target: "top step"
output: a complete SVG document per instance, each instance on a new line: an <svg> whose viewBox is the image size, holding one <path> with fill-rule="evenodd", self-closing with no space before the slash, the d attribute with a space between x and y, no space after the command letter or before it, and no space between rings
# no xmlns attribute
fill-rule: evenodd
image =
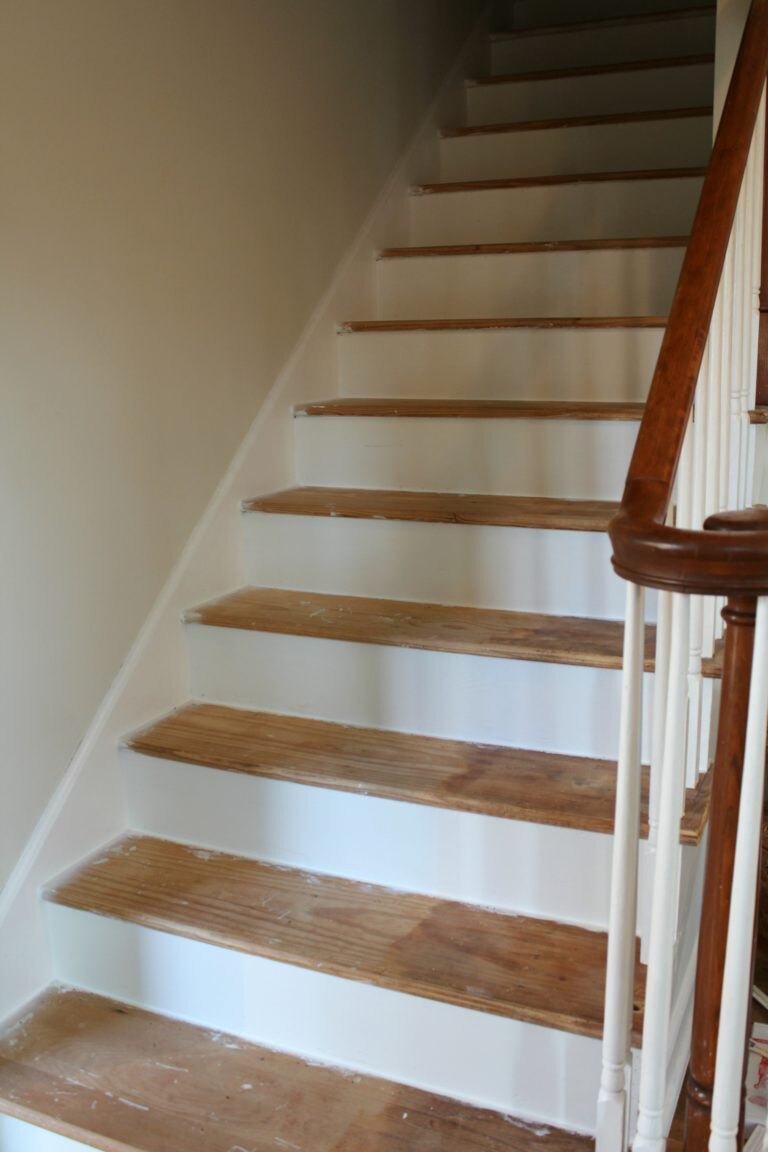
<svg viewBox="0 0 768 1152"><path fill-rule="evenodd" d="M493 74L539 69L620 63L654 58L663 54L674 55L712 53L715 34L715 8L705 6L674 11L608 18L576 25L571 24L498 33L491 36L491 66Z"/></svg>

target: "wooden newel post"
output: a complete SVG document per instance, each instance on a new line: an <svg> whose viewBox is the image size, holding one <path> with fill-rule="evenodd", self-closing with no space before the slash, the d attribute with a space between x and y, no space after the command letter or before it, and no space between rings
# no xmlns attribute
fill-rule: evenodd
<svg viewBox="0 0 768 1152"><path fill-rule="evenodd" d="M687 1102L685 1144L686 1152L708 1152L719 1019L743 764L754 638L756 599L750 595L729 598L723 612L726 628L719 722L712 785L709 832L697 966L691 1054L687 1083Z"/></svg>

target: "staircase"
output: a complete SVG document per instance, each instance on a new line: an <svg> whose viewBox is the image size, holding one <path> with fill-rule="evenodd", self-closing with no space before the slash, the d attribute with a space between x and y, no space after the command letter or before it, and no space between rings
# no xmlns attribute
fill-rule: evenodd
<svg viewBox="0 0 768 1152"><path fill-rule="evenodd" d="M621 489L712 142L714 7L517 0L514 28L491 36L489 75L467 83L467 125L442 133L439 180L411 191L412 244L376 254L377 316L338 327L339 397L295 411L296 488L247 501L242 513L248 586L186 613L192 702L126 740L124 783L129 833L44 892L59 983L0 1033L1 1152L91 1147L152 1152L301 1150L305 1152L459 1152L588 1146L599 1086L624 589L612 572L606 528ZM688 798L683 837L697 844L707 819L702 789ZM645 977L637 963L634 1038L639 1045ZM652 672L653 630L649 628L646 670Z"/></svg>

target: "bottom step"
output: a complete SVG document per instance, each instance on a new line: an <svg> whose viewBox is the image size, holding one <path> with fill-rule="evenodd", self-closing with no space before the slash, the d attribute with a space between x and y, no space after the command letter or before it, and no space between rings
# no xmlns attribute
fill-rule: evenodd
<svg viewBox="0 0 768 1152"><path fill-rule="evenodd" d="M593 1143L586 1138L516 1121L512 1118L388 1082L315 1065L229 1037L81 992L52 988L0 1037L0 1111L22 1123L0 1119L0 1148L22 1148L25 1123L104 1150L133 1149L150 1152L274 1152L397 1152L524 1152L529 1149L580 1152Z"/></svg>

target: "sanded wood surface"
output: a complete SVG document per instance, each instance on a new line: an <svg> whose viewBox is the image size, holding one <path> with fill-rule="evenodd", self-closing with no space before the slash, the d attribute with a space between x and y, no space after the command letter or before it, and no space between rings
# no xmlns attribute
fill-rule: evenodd
<svg viewBox="0 0 768 1152"><path fill-rule="evenodd" d="M344 641L523 660L615 669L621 667L623 622L506 611L501 610L276 589L247 587L191 610L185 616L188 623ZM656 628L646 628L646 670L652 670ZM703 663L703 675L719 676L719 664L716 660Z"/></svg>
<svg viewBox="0 0 768 1152"><path fill-rule="evenodd" d="M615 502L591 500L567 500L556 498L390 490L302 487L270 494L243 502L243 511L275 514L363 519L368 518L390 520L580 531L604 531L618 506Z"/></svg>
<svg viewBox="0 0 768 1152"><path fill-rule="evenodd" d="M475 419L518 419L604 421L641 421L645 404L633 402L498 400L364 398L343 398L299 404L294 409L295 415L328 416L403 417Z"/></svg>
<svg viewBox="0 0 768 1152"><path fill-rule="evenodd" d="M442 130L440 135L444 138L512 132L537 131L554 129L587 127L706 117L712 117L713 111L711 106L696 105L677 109L595 114L565 117L503 122L448 128Z"/></svg>
<svg viewBox="0 0 768 1152"><path fill-rule="evenodd" d="M485 87L507 84L526 83L597 76L683 68L710 64L714 64L714 53L702 53L691 55L601 64L513 73L469 79L465 82L468 87Z"/></svg>
<svg viewBox="0 0 768 1152"><path fill-rule="evenodd" d="M130 737L126 747L151 757L319 787L506 818L602 833L613 832L616 770L615 763L604 760L450 740L232 708L220 705L192 703ZM698 843L708 816L709 774L695 791L689 791L681 832L681 842ZM647 836L648 772L643 770L642 833Z"/></svg>
<svg viewBox="0 0 768 1152"><path fill-rule="evenodd" d="M545 330L568 329L645 329L664 328L667 321L666 315L641 316L563 317L461 318L406 320L358 320L341 322L338 327L338 333L440 331L475 331L517 329L538 329Z"/></svg>
<svg viewBox="0 0 768 1152"><path fill-rule="evenodd" d="M128 837L45 895L52 902L326 973L472 1009L595 1037L601 1035L606 935L549 921L508 915L453 902L295 870L146 837ZM642 973L637 965L635 1026L639 1025L643 998Z"/></svg>
<svg viewBox="0 0 768 1152"><path fill-rule="evenodd" d="M532 1152L589 1152L593 1141L556 1130L517 1122L513 1118L370 1077L344 1073L246 1043L237 1037L216 1033L83 992L51 989L29 1008L20 1022L0 1036L0 1110L107 1152L292 1152Z"/></svg>
<svg viewBox="0 0 768 1152"><path fill-rule="evenodd" d="M530 28L491 33L489 38L493 41L514 40L564 34L570 34L592 30L602 30L618 27L672 22L700 15L708 15L715 16L716 10L714 5L683 7L675 10L636 14L619 17L607 17L567 24L551 25L541 25Z"/></svg>
<svg viewBox="0 0 768 1152"><path fill-rule="evenodd" d="M641 181L692 179L701 179L707 170L698 166L678 169L654 169L630 171L600 172L552 177L486 179L430 183L412 186L410 194L416 196L460 192L510 190L554 184L573 184L610 182L623 183Z"/></svg>
<svg viewBox="0 0 768 1152"><path fill-rule="evenodd" d="M511 255L661 249L684 248L687 243L687 236L661 237L549 241L412 246L381 249L376 257L380 260L437 257L488 255Z"/></svg>

